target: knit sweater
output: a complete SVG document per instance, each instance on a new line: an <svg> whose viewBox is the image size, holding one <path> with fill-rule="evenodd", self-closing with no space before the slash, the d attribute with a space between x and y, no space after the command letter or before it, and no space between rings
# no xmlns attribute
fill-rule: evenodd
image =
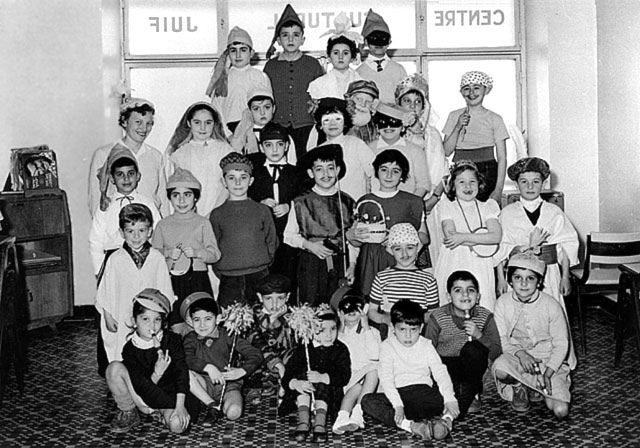
<svg viewBox="0 0 640 448"><path fill-rule="evenodd" d="M380 101L390 103L394 103L395 99L394 95L396 86L401 80L407 76L406 71L402 65L390 59L385 58L387 64L383 64L383 70L379 72L373 66L377 67L372 56L368 56L370 57L362 64L356 70L363 79L374 81L380 92Z"/></svg>
<svg viewBox="0 0 640 448"><path fill-rule="evenodd" d="M458 357L463 347L469 340L464 328L464 318L453 314L453 305L449 303L438 308L431 313L426 326L426 337L432 341L441 357ZM490 311L477 305L470 312L470 318L482 333L482 337L476 340L489 349L489 358L493 360L501 354L500 336L498 332L494 318Z"/></svg>
<svg viewBox="0 0 640 448"><path fill-rule="evenodd" d="M274 222L269 207L249 199L236 201L229 200L211 212L210 221L222 254L220 260L212 266L217 273L229 276L237 276L255 273L267 268L272 262L278 243Z"/></svg>

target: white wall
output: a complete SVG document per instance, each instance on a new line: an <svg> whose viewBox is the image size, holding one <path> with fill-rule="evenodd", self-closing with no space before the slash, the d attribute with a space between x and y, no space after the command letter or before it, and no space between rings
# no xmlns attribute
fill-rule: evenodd
<svg viewBox="0 0 640 448"><path fill-rule="evenodd" d="M87 238L90 222L86 197L89 161L94 148L118 136L117 127L104 125L108 121L115 121L103 88L102 13L100 0L57 0L52 2L33 0L3 0L0 9L0 85L2 89L0 108L0 177L4 182L8 169L10 148L46 143L57 152L61 188L67 192L72 222L76 305L93 303L95 285L88 250ZM118 1L111 1L117 8Z"/></svg>

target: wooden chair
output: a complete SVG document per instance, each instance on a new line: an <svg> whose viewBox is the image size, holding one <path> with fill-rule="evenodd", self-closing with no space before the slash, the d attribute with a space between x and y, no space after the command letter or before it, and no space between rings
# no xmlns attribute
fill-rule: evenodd
<svg viewBox="0 0 640 448"><path fill-rule="evenodd" d="M586 355L586 337L582 298L582 294L599 293L616 302L620 273L618 266L622 264L640 262L640 232L628 233L610 233L592 232L587 237L584 267L571 269L571 276L577 301L582 351Z"/></svg>

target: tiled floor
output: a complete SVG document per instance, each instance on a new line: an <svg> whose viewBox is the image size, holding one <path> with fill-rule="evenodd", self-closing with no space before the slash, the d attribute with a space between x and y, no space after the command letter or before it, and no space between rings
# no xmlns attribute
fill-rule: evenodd
<svg viewBox="0 0 640 448"><path fill-rule="evenodd" d="M248 409L243 417L235 423L222 422L212 426L197 425L184 435L173 435L147 418L129 433L117 436L109 431L109 423L116 409L113 400L107 398L107 386L95 372L95 332L92 322L68 322L60 325L57 335L46 329L30 333L30 366L26 381L25 396L19 397L13 377L7 388L0 412L0 447L45 447L54 446L77 447L151 447L170 446L199 447L295 447L300 445L290 439L295 426L295 417L277 418L274 399L263 402L260 406ZM621 367L613 368L613 319L608 315L594 308L588 315L588 356L579 358L579 366L574 375L574 400L570 418L563 422L555 421L541 403L524 415L515 413L508 404L499 399L491 382L487 382L482 413L468 417L467 421L456 423L451 437L441 442L421 442L401 431L368 422L366 430L341 436L331 436L325 446L340 448L361 447L409 447L432 446L483 447L640 447L640 357L631 339L627 339Z"/></svg>

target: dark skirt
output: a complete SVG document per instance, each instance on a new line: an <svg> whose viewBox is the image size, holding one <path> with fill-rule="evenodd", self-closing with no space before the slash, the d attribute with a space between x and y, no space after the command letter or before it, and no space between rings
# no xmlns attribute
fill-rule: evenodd
<svg viewBox="0 0 640 448"><path fill-rule="evenodd" d="M456 162L460 160L471 160L477 165L479 172L483 175L485 183L485 187L484 191L479 192L477 199L483 202L487 200L495 188L497 182L498 172L498 164L494 157L493 151L494 151L493 147L486 147L482 148L478 148L465 150L461 149L456 149L454 155L453 161Z"/></svg>
<svg viewBox="0 0 640 448"><path fill-rule="evenodd" d="M177 299L173 306L173 309L169 318L169 326L183 322L179 312L181 305L185 298L194 292L207 292L213 296L213 292L207 271L195 271L191 268L184 275L178 276L171 275L171 280L173 291L177 298Z"/></svg>
<svg viewBox="0 0 640 448"><path fill-rule="evenodd" d="M385 247L380 244L365 243L361 246L356 266L356 283L359 287L362 294L368 297L370 293L373 281L377 273L387 268L395 265L395 260L393 256L386 251Z"/></svg>

